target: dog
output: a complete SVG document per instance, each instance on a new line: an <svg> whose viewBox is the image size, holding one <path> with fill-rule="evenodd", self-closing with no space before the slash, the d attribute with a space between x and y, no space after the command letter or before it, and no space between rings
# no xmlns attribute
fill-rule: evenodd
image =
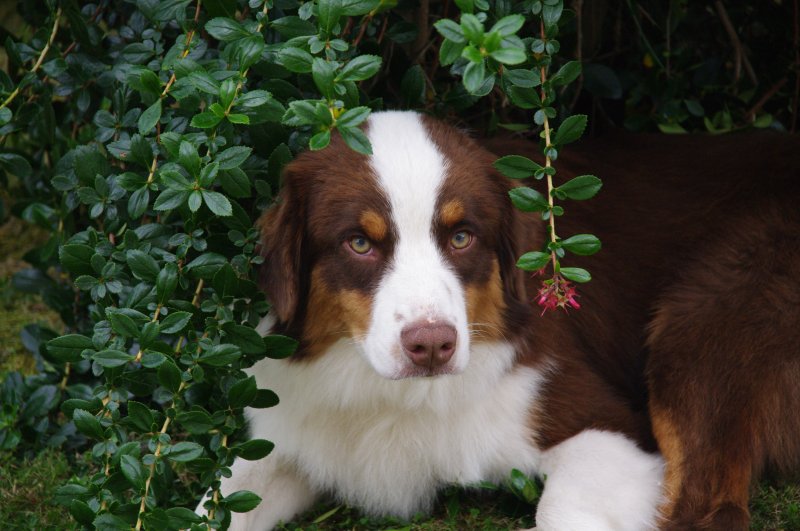
<svg viewBox="0 0 800 531"><path fill-rule="evenodd" d="M260 281L273 307L258 331L297 337L299 350L288 360L263 360L250 369L260 387L274 390L282 401L274 408L247 411L252 437L273 440L275 450L260 462L236 461L221 486L222 495L248 488L264 499L252 512L232 515L231 529L267 530L309 508L320 496L330 495L371 514L407 516L430 509L440 487L504 481L513 467L546 480L535 518L540 530L747 529L749 484L768 466L787 471L800 464L800 273L800 143L787 136L764 134L701 138L618 134L568 147L557 160L557 183L587 172L602 175L605 187L597 200L563 203L567 213L557 218L557 234L595 233L604 245L596 257L564 257L565 263L590 269L594 280L579 287L581 310L541 312L534 300L543 279L514 265L523 252L542 249L547 234L540 215L514 210L507 194L517 184L499 174L492 165L498 156L514 153L536 157L537 147L527 141L500 139L478 143L463 132L419 113L373 112L364 128L372 146L372 156L355 153L335 134L328 149L300 154L285 170L277 203L259 219L264 260Z"/></svg>

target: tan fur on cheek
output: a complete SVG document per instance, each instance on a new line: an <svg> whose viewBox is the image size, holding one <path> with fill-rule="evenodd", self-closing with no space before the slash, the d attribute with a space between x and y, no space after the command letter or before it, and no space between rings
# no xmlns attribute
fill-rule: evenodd
<svg viewBox="0 0 800 531"><path fill-rule="evenodd" d="M374 241L379 241L384 239L388 229L387 224L383 217L373 210L366 210L360 216L359 221L367 236Z"/></svg>
<svg viewBox="0 0 800 531"><path fill-rule="evenodd" d="M312 273L306 316L302 340L306 343L309 355L313 356L322 353L337 340L346 337L358 337L365 335L371 316L371 301L369 297L356 291L348 290L336 291L329 288L323 279L319 269L315 269Z"/></svg>
<svg viewBox="0 0 800 531"><path fill-rule="evenodd" d="M440 213L440 217L443 224L450 227L463 220L465 213L464 205L459 200L450 200L442 206Z"/></svg>
<svg viewBox="0 0 800 531"><path fill-rule="evenodd" d="M466 300L469 325L474 334L473 339L478 341L503 339L503 312L506 306L504 301L501 278L499 272L499 265L497 260L493 260L491 273L488 282L478 285L468 285L466 289Z"/></svg>

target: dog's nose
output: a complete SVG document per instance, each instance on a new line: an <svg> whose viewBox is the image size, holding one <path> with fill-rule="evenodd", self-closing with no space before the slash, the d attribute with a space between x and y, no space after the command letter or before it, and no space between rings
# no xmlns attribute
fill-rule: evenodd
<svg viewBox="0 0 800 531"><path fill-rule="evenodd" d="M429 368L435 368L443 365L450 360L455 350L457 335L455 328L449 324L418 322L405 327L401 333L401 343L405 353L413 363L419 366Z"/></svg>

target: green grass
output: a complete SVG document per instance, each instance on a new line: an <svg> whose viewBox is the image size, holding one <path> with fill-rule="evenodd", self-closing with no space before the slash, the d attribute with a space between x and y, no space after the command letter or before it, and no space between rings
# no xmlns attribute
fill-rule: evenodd
<svg viewBox="0 0 800 531"><path fill-rule="evenodd" d="M69 478L72 474L70 466L64 454L58 450L47 449L30 459L19 459L9 455L0 454L0 521L4 530L25 530L66 529L73 527L64 507L54 505L53 500L55 489Z"/></svg>
<svg viewBox="0 0 800 531"><path fill-rule="evenodd" d="M408 522L388 518L369 518L352 509L332 503L322 503L295 521L282 527L286 531L314 531L337 530L370 531L376 530L449 531L463 530L490 531L519 529L533 526L533 508L505 491L482 489L471 490L449 489L441 494L433 514L429 516L420 515ZM56 488L78 471L72 469L66 456L57 450L47 450L30 459L0 453L0 520L3 530L22 530L69 529L73 527L64 507L54 506L51 501ZM10 287L10 275L26 265L20 260L25 251L19 247L19 242L41 241L43 235L16 222L0 225L0 337L0 380L7 371L18 370L29 373L34 369L33 358L22 345L19 333L26 324L37 322L58 330L61 326L57 317L36 297L15 294ZM782 483L764 482L757 490L751 503L753 522L751 529L761 531L800 531L800 482Z"/></svg>

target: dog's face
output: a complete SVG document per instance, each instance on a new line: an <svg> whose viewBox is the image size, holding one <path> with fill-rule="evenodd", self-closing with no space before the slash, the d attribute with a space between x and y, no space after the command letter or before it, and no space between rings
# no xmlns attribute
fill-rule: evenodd
<svg viewBox="0 0 800 531"><path fill-rule="evenodd" d="M300 339L299 358L319 356L334 342L345 337L355 342L376 372L389 379L459 373L468 365L471 341L508 338L510 325L527 312L523 279L514 265L520 249L513 235L520 233L518 216L508 201L509 184L491 168L494 157L462 133L413 113L373 113L365 127L374 153L368 157L352 151L337 137L324 151L303 153L287 169L279 202L260 221L264 259L262 282L272 303L279 330Z"/></svg>

